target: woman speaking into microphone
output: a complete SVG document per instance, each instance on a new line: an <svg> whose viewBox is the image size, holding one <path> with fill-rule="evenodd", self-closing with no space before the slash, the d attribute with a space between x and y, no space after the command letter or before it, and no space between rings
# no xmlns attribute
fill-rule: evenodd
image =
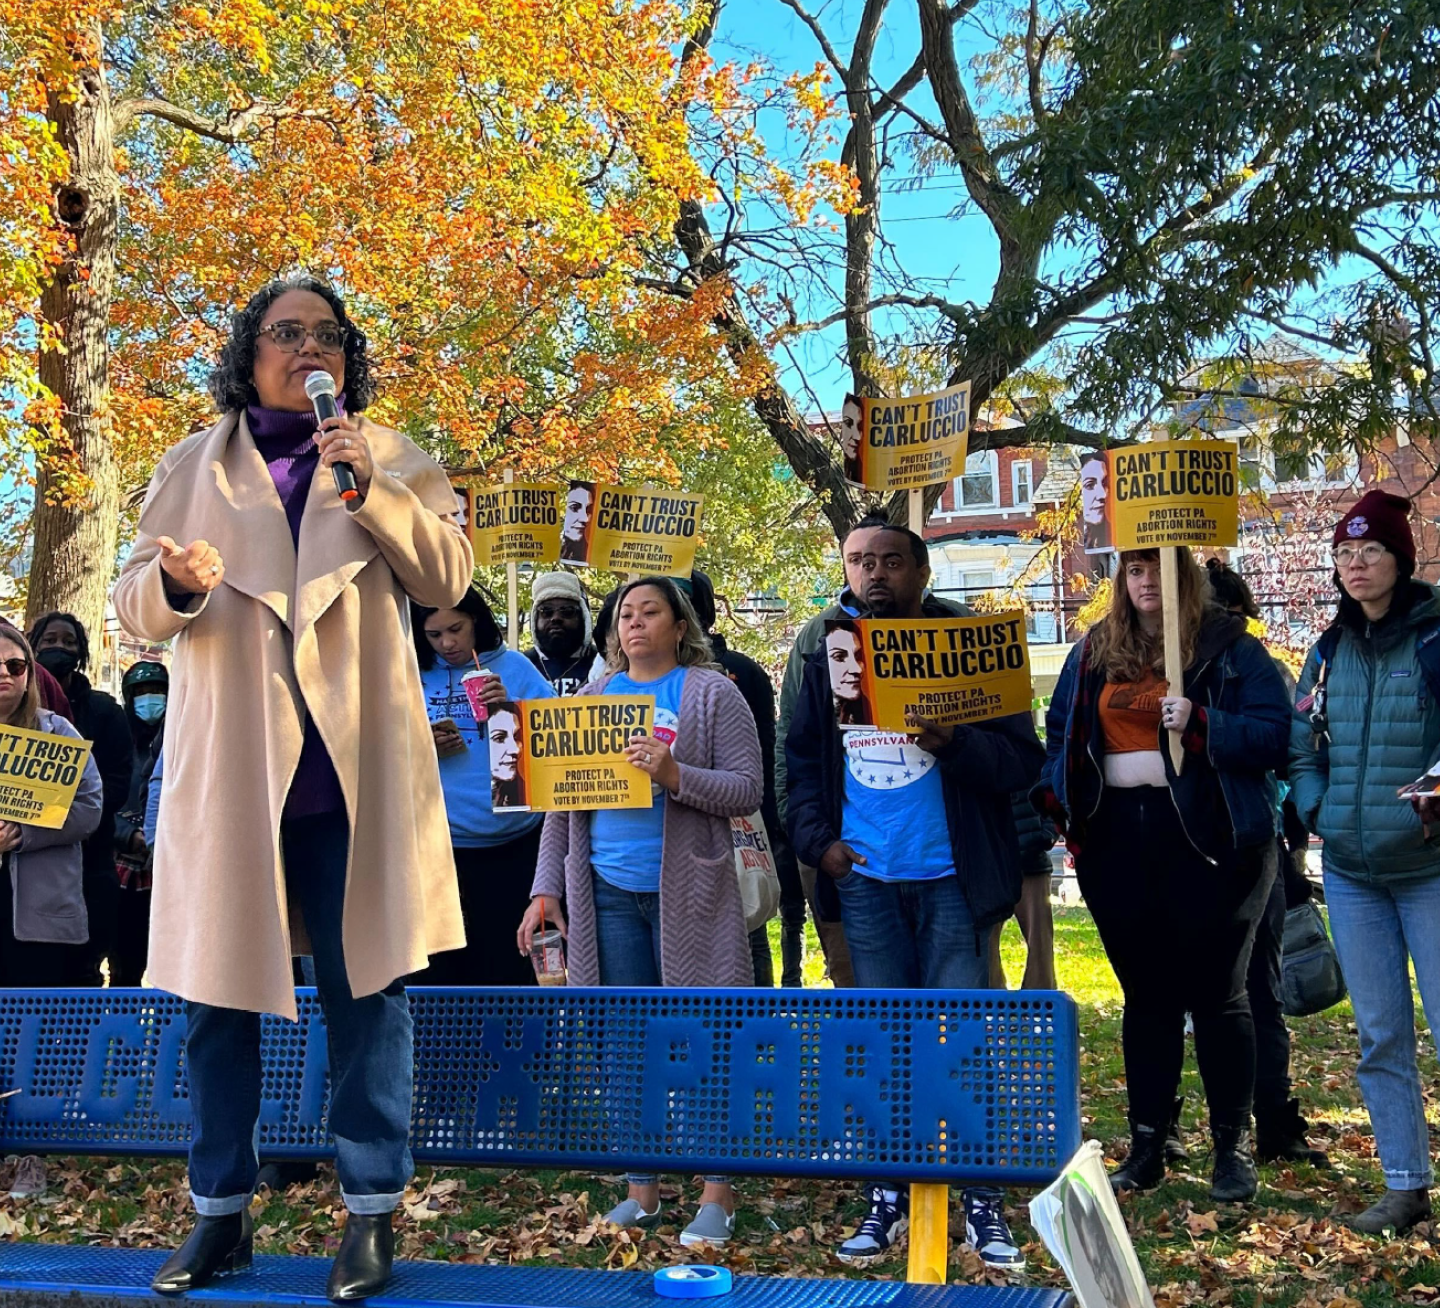
<svg viewBox="0 0 1440 1308"><path fill-rule="evenodd" d="M175 640L166 737L162 824L156 838L149 970L153 984L187 999L187 1060L194 1127L188 1167L197 1225L153 1281L158 1292L185 1292L250 1264L252 1242L249 1203L256 1179L255 1131L261 1100L260 1013L297 1017L290 958L312 953L329 1036L330 1117L348 1220L327 1289L337 1302L375 1294L389 1277L393 1251L391 1216L411 1176L412 1029L402 978L464 942L454 863L408 617L408 599L426 607L453 608L472 579L472 552L454 517L459 506L442 469L405 437L358 417L374 396L365 340L332 287L311 277L267 284L236 316L209 386L223 417L165 454L149 486L136 541L113 596L122 625L145 640ZM341 412L318 429L305 380L319 369L333 377ZM358 496L342 501L332 469L343 463L353 472Z"/></svg>

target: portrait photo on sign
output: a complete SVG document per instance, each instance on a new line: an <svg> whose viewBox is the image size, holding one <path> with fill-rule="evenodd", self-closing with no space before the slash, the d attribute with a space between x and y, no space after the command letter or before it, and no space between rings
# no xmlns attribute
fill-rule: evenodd
<svg viewBox="0 0 1440 1308"><path fill-rule="evenodd" d="M868 726L874 724L873 712L867 692L868 682L866 656L861 628L853 621L839 619L827 623L825 639L826 659L837 722L841 726Z"/></svg>
<svg viewBox="0 0 1440 1308"><path fill-rule="evenodd" d="M861 456L861 445L863 437L864 410L862 400L848 393L842 406L839 435L846 480L854 484L862 484L864 471Z"/></svg>
<svg viewBox="0 0 1440 1308"><path fill-rule="evenodd" d="M528 808L523 764L524 748L521 705L514 702L501 702L490 707L486 728L489 744L492 810L497 811Z"/></svg>
<svg viewBox="0 0 1440 1308"><path fill-rule="evenodd" d="M1086 554L1101 554L1113 552L1112 535L1109 511L1109 468L1104 451L1093 451L1082 456L1079 471L1079 483L1083 548Z"/></svg>
<svg viewBox="0 0 1440 1308"><path fill-rule="evenodd" d="M587 481L571 481L566 493L560 543L560 560L567 562L587 562L589 555L589 542L594 520L596 493L596 483Z"/></svg>

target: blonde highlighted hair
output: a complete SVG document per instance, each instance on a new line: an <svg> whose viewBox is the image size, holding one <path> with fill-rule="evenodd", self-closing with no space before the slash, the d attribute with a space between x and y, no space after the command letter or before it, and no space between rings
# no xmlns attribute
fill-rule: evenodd
<svg viewBox="0 0 1440 1308"><path fill-rule="evenodd" d="M1110 607L1089 634L1090 663L1104 670L1107 682L1124 683L1140 680L1149 670L1164 675L1165 653L1162 629L1147 634L1130 599L1125 569L1135 562L1159 562L1159 550L1122 551L1112 586ZM1187 669L1194 659L1198 635L1208 609L1213 601L1208 581L1189 549L1179 549L1177 553L1182 662Z"/></svg>
<svg viewBox="0 0 1440 1308"><path fill-rule="evenodd" d="M672 579L665 577L646 577L628 583L622 587L616 599L613 618L606 640L606 671L629 671L629 660L620 643L620 610L627 597L636 589L650 587L662 593L676 623L685 622L685 631L678 644L676 654L678 665L688 667L706 667L718 671L712 646L690 601Z"/></svg>

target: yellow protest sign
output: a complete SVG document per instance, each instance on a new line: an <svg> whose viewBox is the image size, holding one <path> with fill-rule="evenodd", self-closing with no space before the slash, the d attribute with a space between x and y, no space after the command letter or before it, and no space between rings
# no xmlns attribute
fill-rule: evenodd
<svg viewBox="0 0 1440 1308"><path fill-rule="evenodd" d="M841 415L841 441L846 479L852 484L881 492L919 488L951 479L963 472L968 446L971 383L966 382L936 393L895 399L869 399L847 395Z"/></svg>
<svg viewBox="0 0 1440 1308"><path fill-rule="evenodd" d="M481 730L488 733L493 807L496 812L539 812L652 807L652 779L625 759L624 750L634 736L652 734L656 702L654 696L588 696L507 702L492 705Z"/></svg>
<svg viewBox="0 0 1440 1308"><path fill-rule="evenodd" d="M20 728L0 726L0 819L48 829L62 828L72 805L91 750L91 742Z"/></svg>
<svg viewBox="0 0 1440 1308"><path fill-rule="evenodd" d="M481 487L456 488L466 501L467 531L473 546L476 565L489 566L516 563L546 564L556 562L560 553L561 514L565 488L558 484L518 481Z"/></svg>
<svg viewBox="0 0 1440 1308"><path fill-rule="evenodd" d="M945 725L957 725L1030 710L1032 697L1024 614L1013 612L964 618L908 620L838 619L826 622L826 655L837 718L841 727L865 726L894 731L917 730L906 721L911 714Z"/></svg>
<svg viewBox="0 0 1440 1308"><path fill-rule="evenodd" d="M568 564L628 572L687 577L693 569L703 502L701 495L660 488L627 489L601 482L571 481L565 500L559 559Z"/></svg>
<svg viewBox="0 0 1440 1308"><path fill-rule="evenodd" d="M1087 553L1173 547L1229 547L1238 542L1238 446L1222 439L1141 443L1104 450L1102 468L1099 454L1084 456L1080 470L1085 549Z"/></svg>

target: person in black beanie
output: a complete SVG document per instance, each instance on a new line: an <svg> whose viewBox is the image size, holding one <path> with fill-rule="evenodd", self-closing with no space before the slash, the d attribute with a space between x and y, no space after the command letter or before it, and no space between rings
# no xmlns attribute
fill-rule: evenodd
<svg viewBox="0 0 1440 1308"><path fill-rule="evenodd" d="M778 814L775 781L776 704L774 686L764 669L750 657L728 648L725 638L713 630L717 616L713 585L708 575L696 568L687 582L677 582L683 590L688 590L697 615L711 643L717 662L739 689L755 719L764 761L764 801L761 809L781 886L782 953L782 986L801 987L805 901L795 857ZM774 972L766 928L759 927L750 935L757 985L774 986Z"/></svg>
<svg viewBox="0 0 1440 1308"><path fill-rule="evenodd" d="M101 962L112 957L116 941L120 888L113 849L115 817L129 798L133 766L133 747L126 713L112 696L94 689L85 674L90 654L89 636L79 619L70 613L50 612L37 619L28 636L37 662L54 676L67 696L73 712L73 720L82 737L93 742L92 753L103 782L103 808L99 825L83 844L84 897L89 918L89 943L77 954L79 973L71 984L83 987L102 986Z"/></svg>

